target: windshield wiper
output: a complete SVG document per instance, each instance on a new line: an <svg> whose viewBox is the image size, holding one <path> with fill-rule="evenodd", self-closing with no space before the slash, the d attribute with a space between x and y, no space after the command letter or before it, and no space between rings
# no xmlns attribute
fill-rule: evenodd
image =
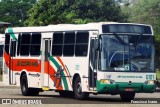
<svg viewBox="0 0 160 107"><path fill-rule="evenodd" d="M123 41L125 40L123 40L118 36L120 35L114 34L113 34L119 41L121 44L126 45L128 44Z"/></svg>

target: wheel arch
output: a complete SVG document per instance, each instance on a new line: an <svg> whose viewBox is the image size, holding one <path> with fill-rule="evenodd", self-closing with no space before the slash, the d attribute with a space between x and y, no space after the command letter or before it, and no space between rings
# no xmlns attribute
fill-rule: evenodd
<svg viewBox="0 0 160 107"><path fill-rule="evenodd" d="M26 71L22 71L20 77L20 85L21 83L21 79L24 74L26 74L27 78L28 77ZM28 81L28 78L27 79Z"/></svg>

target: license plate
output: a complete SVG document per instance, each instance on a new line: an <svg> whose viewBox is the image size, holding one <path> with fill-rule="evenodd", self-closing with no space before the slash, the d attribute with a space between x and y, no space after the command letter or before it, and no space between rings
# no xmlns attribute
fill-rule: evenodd
<svg viewBox="0 0 160 107"><path fill-rule="evenodd" d="M124 91L134 91L134 89L132 88L125 88Z"/></svg>

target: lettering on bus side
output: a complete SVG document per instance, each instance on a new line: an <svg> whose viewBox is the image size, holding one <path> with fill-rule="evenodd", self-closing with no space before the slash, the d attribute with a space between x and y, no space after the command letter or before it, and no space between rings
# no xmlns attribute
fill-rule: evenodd
<svg viewBox="0 0 160 107"><path fill-rule="evenodd" d="M154 80L154 75L146 75L146 80Z"/></svg>
<svg viewBox="0 0 160 107"><path fill-rule="evenodd" d="M18 61L17 64L17 66L28 66L37 67L38 66L38 62L34 62L26 61Z"/></svg>

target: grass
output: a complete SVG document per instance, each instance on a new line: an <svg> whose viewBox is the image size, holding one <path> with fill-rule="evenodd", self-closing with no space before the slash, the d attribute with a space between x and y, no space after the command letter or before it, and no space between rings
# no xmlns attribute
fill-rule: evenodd
<svg viewBox="0 0 160 107"><path fill-rule="evenodd" d="M159 80L160 82L160 71L156 71L156 76L158 81Z"/></svg>
<svg viewBox="0 0 160 107"><path fill-rule="evenodd" d="M0 75L0 83L2 80L2 75Z"/></svg>

